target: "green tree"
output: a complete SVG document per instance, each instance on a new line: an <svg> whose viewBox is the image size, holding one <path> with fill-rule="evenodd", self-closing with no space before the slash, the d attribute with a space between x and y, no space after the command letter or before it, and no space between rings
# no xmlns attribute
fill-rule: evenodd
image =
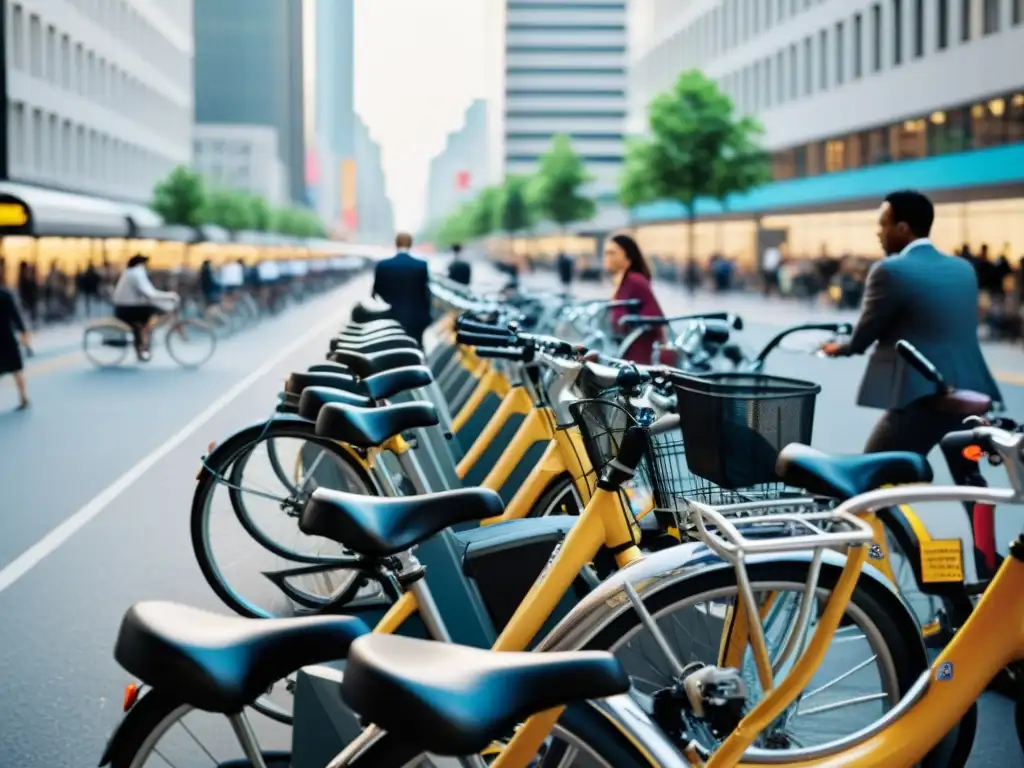
<svg viewBox="0 0 1024 768"><path fill-rule="evenodd" d="M258 195L249 195L248 200L253 230L264 232L271 231L273 223L273 213L272 209L266 200L262 197Z"/></svg>
<svg viewBox="0 0 1024 768"><path fill-rule="evenodd" d="M770 168L767 156L758 143L764 130L754 118L735 118L731 101L712 81L695 69L681 74L672 88L656 96L647 109L651 138L632 142L628 145L624 172L620 180L619 198L631 207L645 203L668 199L679 202L686 210L690 225L688 229L688 254L693 257L697 200L701 198L714 198L726 206L730 196L758 187L770 179Z"/></svg>
<svg viewBox="0 0 1024 768"><path fill-rule="evenodd" d="M323 235L324 229L317 215L313 212L307 209L299 207L288 207L274 211L271 230L280 234L295 237L319 237Z"/></svg>
<svg viewBox="0 0 1024 768"><path fill-rule="evenodd" d="M529 194L531 180L527 177L519 176L508 176L500 189L500 193L496 209L497 219L497 228L507 234L513 246L517 234L529 228L534 217L534 212Z"/></svg>
<svg viewBox="0 0 1024 768"><path fill-rule="evenodd" d="M469 239L475 239L485 237L495 231L498 218L498 207L500 202L501 192L501 187L490 186L482 189L474 199L468 203L464 215L468 217L467 226Z"/></svg>
<svg viewBox="0 0 1024 768"><path fill-rule="evenodd" d="M436 231L436 243L439 247L446 248L454 244L473 239L473 230L472 226L475 213L472 202L463 205L441 222Z"/></svg>
<svg viewBox="0 0 1024 768"><path fill-rule="evenodd" d="M588 220L594 215L596 207L593 201L581 194L580 188L590 180L582 160L572 148L570 138L565 135L558 135L554 139L548 152L542 156L534 182L530 186L530 194L536 205L538 213L545 219L556 223L564 233L568 225L574 222Z"/></svg>
<svg viewBox="0 0 1024 768"><path fill-rule="evenodd" d="M221 189L214 189L207 194L206 201L201 214L203 222L220 226L233 232L253 229L253 218L252 211L248 197L244 194L235 190Z"/></svg>
<svg viewBox="0 0 1024 768"><path fill-rule="evenodd" d="M154 211L161 215L167 224L195 227L203 223L202 212L206 202L206 191L202 177L185 166L178 166L163 180L155 186L151 205Z"/></svg>

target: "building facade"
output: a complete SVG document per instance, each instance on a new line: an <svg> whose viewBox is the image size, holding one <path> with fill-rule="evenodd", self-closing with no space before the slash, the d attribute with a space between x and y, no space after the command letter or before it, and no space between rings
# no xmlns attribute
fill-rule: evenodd
<svg viewBox="0 0 1024 768"><path fill-rule="evenodd" d="M505 17L504 174L530 175L537 170L539 158L548 150L555 134L568 134L594 180L585 192L600 201L614 201L622 166L627 107L627 2L606 0L507 0Z"/></svg>
<svg viewBox="0 0 1024 768"><path fill-rule="evenodd" d="M0 178L97 196L143 202L150 200L154 185L175 166L189 163L192 151L193 81L192 0L7 0L3 2L6 108L6 142Z"/></svg>
<svg viewBox="0 0 1024 768"><path fill-rule="evenodd" d="M393 206L388 193L380 146L374 139L366 123L356 114L354 122L354 164L356 199L352 202L351 194L343 189L344 205L355 211L355 226L360 242L374 243L391 241L396 233Z"/></svg>
<svg viewBox="0 0 1024 768"><path fill-rule="evenodd" d="M917 187L939 202L934 240L948 251L968 242L975 251L982 242L999 252L1006 243L1016 258L1024 248L1024 0L693 0L669 3L656 0L635 0L631 22L630 131L645 130L645 109L653 95L669 87L681 70L697 67L716 80L741 113L757 115L765 127L765 144L772 154L773 183L730 201L728 213L711 202L698 207L704 217L697 234L705 252L717 248L754 261L757 232L775 232L793 255L877 254L875 219L879 199L895 188ZM679 224L648 227L648 246L663 251L678 249ZM681 219L679 207L664 202L633 212L640 221Z"/></svg>
<svg viewBox="0 0 1024 768"><path fill-rule="evenodd" d="M489 150L490 132L488 117L489 105L485 100L477 99L466 110L461 127L447 136L444 148L431 160L428 181L428 195L425 220L429 224L440 222L449 216L461 205L475 197L489 182L491 155Z"/></svg>
<svg viewBox="0 0 1024 768"><path fill-rule="evenodd" d="M195 44L195 121L201 124L269 126L278 136L281 160L286 170L287 187L289 200L300 205L306 202L306 159L304 125L303 33L302 26L303 6L302 2L280 2L276 0L195 0L194 26Z"/></svg>
<svg viewBox="0 0 1024 768"><path fill-rule="evenodd" d="M261 196L274 206L282 206L289 200L286 169L280 158L280 151L277 133L270 126L199 124L195 128L193 140L193 168L200 173L215 187L242 190Z"/></svg>

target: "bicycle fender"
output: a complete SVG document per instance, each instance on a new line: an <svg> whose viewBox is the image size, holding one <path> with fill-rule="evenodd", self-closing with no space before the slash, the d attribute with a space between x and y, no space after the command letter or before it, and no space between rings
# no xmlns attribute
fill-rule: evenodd
<svg viewBox="0 0 1024 768"><path fill-rule="evenodd" d="M582 599L548 634L536 648L540 651L578 650L583 647L605 627L627 611L633 610L625 589L626 583L630 584L642 600L708 569L716 568L731 569L732 565L723 561L700 542L688 542L653 553L613 574ZM888 603L892 617L909 636L920 635L919 626L893 584L875 567L865 567L860 575L860 585L869 585L875 597ZM783 555L767 554L747 557L748 564L768 561L810 563L812 552L794 552ZM841 553L827 549L822 552L822 565L842 569L847 559Z"/></svg>

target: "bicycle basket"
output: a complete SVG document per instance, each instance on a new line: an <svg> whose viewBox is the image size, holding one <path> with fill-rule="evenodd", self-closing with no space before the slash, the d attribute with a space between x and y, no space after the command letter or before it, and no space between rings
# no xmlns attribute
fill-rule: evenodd
<svg viewBox="0 0 1024 768"><path fill-rule="evenodd" d="M731 373L711 373L698 378L676 373L669 376L676 393L688 468L692 473L726 489L736 489L776 482L775 464L781 448L792 442L811 443L815 402L820 386L810 382L761 374Z"/></svg>
<svg viewBox="0 0 1024 768"><path fill-rule="evenodd" d="M640 424L630 409L615 400L595 398L577 401L570 405L569 410L580 432L592 470L588 475L588 482L593 489L602 470L618 453L623 437L627 430ZM637 469L633 480L625 491L630 498L640 499L650 494L656 507L669 506L678 481L674 478L684 469L682 439L678 429L666 433L648 436L645 454Z"/></svg>

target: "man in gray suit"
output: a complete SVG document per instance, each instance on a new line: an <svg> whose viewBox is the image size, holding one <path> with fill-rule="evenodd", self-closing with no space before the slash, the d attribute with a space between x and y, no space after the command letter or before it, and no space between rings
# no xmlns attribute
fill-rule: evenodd
<svg viewBox="0 0 1024 768"><path fill-rule="evenodd" d="M998 402L1002 398L982 353L977 337L978 287L975 271L965 260L940 253L928 239L934 218L934 208L927 196L915 191L898 191L887 196L880 209L879 240L888 257L875 264L868 274L859 321L848 343L828 345L823 351L833 356L860 355L876 342L860 387L858 405L886 410L867 441L864 451L909 450L926 456L945 434L958 428L963 417L934 408L935 386L904 361L895 350L895 343L903 338L925 355L953 388L982 392Z"/></svg>

